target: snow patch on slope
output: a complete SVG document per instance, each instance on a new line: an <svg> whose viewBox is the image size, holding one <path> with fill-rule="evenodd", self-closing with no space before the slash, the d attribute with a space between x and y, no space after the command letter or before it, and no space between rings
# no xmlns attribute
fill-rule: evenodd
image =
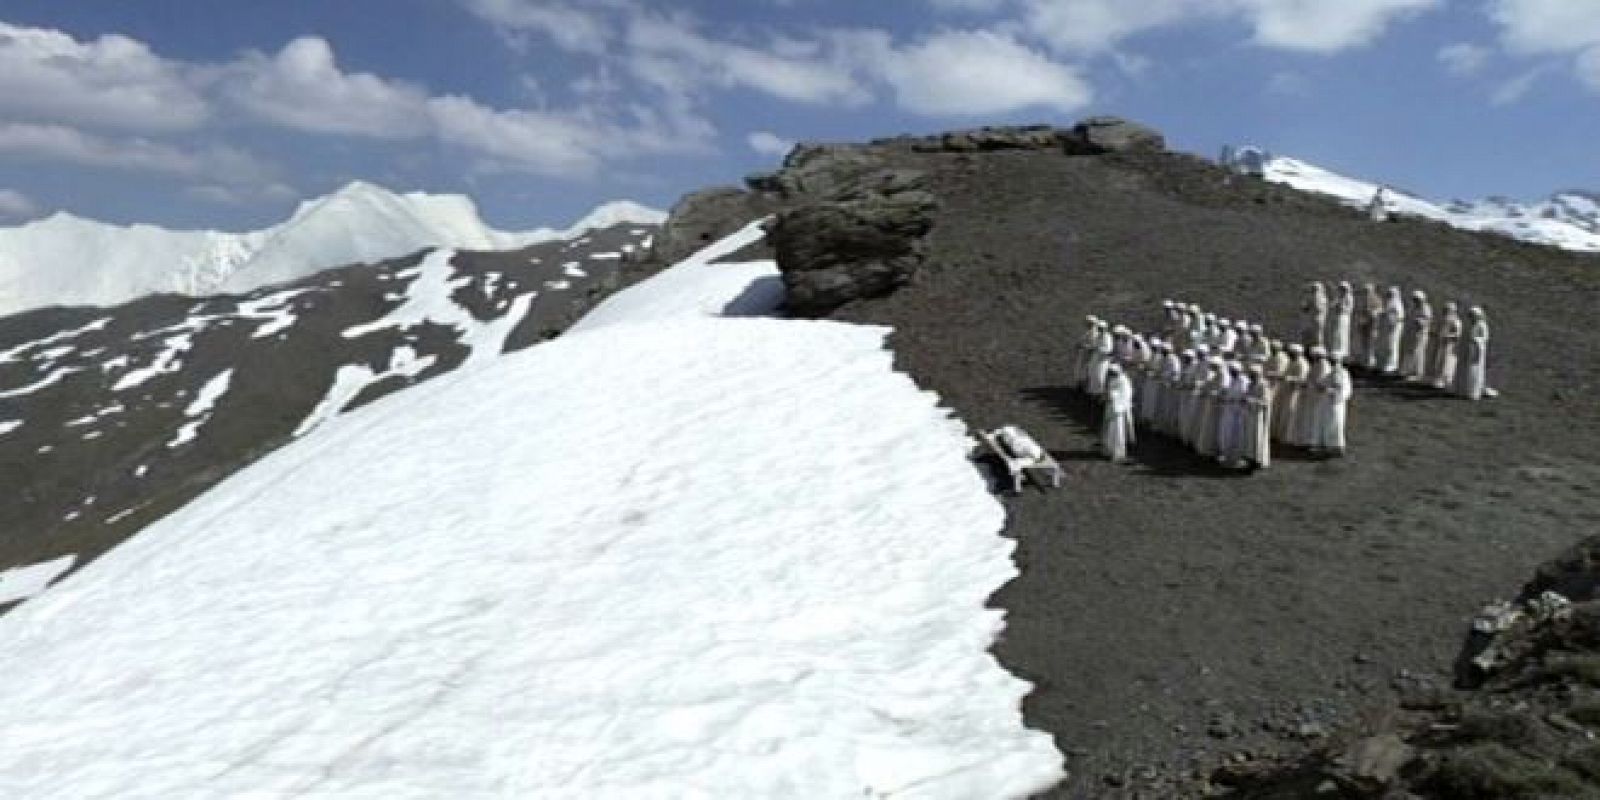
<svg viewBox="0 0 1600 800"><path fill-rule="evenodd" d="M46 562L0 571L0 604L11 603L36 597L63 574L70 570L76 560L76 556L68 555Z"/></svg>
<svg viewBox="0 0 1600 800"><path fill-rule="evenodd" d="M1558 195L1543 203L1526 205L1504 200L1479 201L1471 203L1459 201L1443 205L1389 187L1385 193L1389 212L1439 221L1468 230L1497 232L1510 237L1575 251L1600 252L1600 205L1587 195L1572 193ZM1380 185L1342 175L1293 158L1274 157L1267 162L1265 176L1267 180L1286 184L1300 190L1334 196L1352 207L1367 208Z"/></svg>
<svg viewBox="0 0 1600 800"><path fill-rule="evenodd" d="M201 426L210 420L215 403L230 387L233 371L230 367L206 382L201 388L194 399L185 411L186 422L166 445L169 449L181 446L195 439Z"/></svg>
<svg viewBox="0 0 1600 800"><path fill-rule="evenodd" d="M681 275L662 275L629 291L654 323L598 325L497 361L495 368L457 372L351 413L255 463L0 622L1 786L33 799L113 796L136 784L173 797L285 794L376 797L911 796L938 798L1028 796L1062 774L1050 736L1023 728L1019 705L1029 686L1003 671L987 651L1004 622L984 600L1014 574L1001 510L967 460L968 443L933 396L893 369L884 329L805 320L721 319L703 315L731 290L713 270L697 270L709 283L698 297ZM649 287L691 302L676 314Z"/></svg>

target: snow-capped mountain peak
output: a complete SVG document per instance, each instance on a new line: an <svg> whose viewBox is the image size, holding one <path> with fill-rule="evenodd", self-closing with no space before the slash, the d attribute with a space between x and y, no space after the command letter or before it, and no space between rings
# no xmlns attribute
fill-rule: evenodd
<svg viewBox="0 0 1600 800"><path fill-rule="evenodd" d="M353 181L327 196L302 202L287 221L261 230L239 233L202 230L171 230L151 225L115 225L86 219L64 212L16 227L0 229L0 315L51 305L111 305L160 291L201 296L219 291L238 292L295 279L335 266L404 256L429 246L471 250L504 250L571 236L588 229L627 223L652 226L666 218L662 212L628 201L604 203L569 229L542 228L518 232L499 231L485 223L471 198L456 194L397 193L367 181Z"/></svg>

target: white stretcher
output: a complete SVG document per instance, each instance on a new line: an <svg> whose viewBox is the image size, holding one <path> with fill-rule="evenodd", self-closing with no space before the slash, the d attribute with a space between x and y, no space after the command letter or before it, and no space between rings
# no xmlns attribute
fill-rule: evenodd
<svg viewBox="0 0 1600 800"><path fill-rule="evenodd" d="M1012 492L1020 494L1024 477L1031 472L1033 479L1042 486L1047 485L1040 475L1047 477L1050 488L1059 488L1063 479L1063 471L1049 452L1035 442L1024 432L1012 425L991 431L979 431L979 437L1005 464L1012 483ZM1038 454L1031 456L1019 455L1006 445L1006 428L1025 438L1026 444Z"/></svg>

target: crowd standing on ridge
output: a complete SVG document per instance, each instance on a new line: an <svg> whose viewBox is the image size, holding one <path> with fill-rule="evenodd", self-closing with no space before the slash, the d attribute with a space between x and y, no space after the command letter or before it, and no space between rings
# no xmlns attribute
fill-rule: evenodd
<svg viewBox="0 0 1600 800"><path fill-rule="evenodd" d="M1344 455L1348 404L1354 392L1350 366L1443 388L1475 400L1490 392L1484 380L1489 327L1483 310L1473 305L1463 321L1454 302L1448 303L1436 324L1425 294L1414 290L1408 309L1399 286L1380 294L1375 284L1364 284L1359 298L1349 282L1339 282L1331 299L1321 281L1308 284L1297 343L1269 337L1261 324L1223 318L1194 304L1163 301L1164 323L1160 332L1141 334L1091 315L1076 350L1069 383L1102 405L1102 448L1112 461L1123 461L1138 435L1158 434L1184 443L1200 455L1230 467L1256 469L1270 466L1273 442L1331 457Z"/></svg>

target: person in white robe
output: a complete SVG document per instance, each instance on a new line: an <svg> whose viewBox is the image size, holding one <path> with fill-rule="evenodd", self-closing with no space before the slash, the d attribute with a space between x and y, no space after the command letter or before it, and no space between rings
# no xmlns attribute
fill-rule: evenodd
<svg viewBox="0 0 1600 800"><path fill-rule="evenodd" d="M1271 462L1271 425L1273 390L1269 383L1264 369L1259 363L1249 366L1249 388L1245 398L1245 416L1244 437L1241 459L1253 468L1262 469L1269 467Z"/></svg>
<svg viewBox="0 0 1600 800"><path fill-rule="evenodd" d="M1221 336L1221 331L1218 316L1214 313L1207 313L1204 320L1205 324L1203 335L1203 343L1207 345L1213 353L1218 353Z"/></svg>
<svg viewBox="0 0 1600 800"><path fill-rule="evenodd" d="M1141 365L1139 376L1139 388L1136 392L1137 420L1149 431L1153 431L1157 428L1162 389L1160 379L1163 369L1167 344L1157 337L1150 341L1150 349L1146 358Z"/></svg>
<svg viewBox="0 0 1600 800"><path fill-rule="evenodd" d="M1186 342L1186 349L1194 349L1207 344L1206 333L1205 314L1200 306L1192 303L1189 307L1189 327Z"/></svg>
<svg viewBox="0 0 1600 800"><path fill-rule="evenodd" d="M1406 312L1400 287L1392 285L1388 290L1387 297L1380 322L1380 354L1379 367L1383 373L1391 376L1399 371L1402 351L1402 341Z"/></svg>
<svg viewBox="0 0 1600 800"><path fill-rule="evenodd" d="M1317 420L1311 445L1313 451L1327 456L1343 456L1346 448L1345 432L1348 404L1353 392L1353 386L1349 372L1343 364L1324 359L1325 368L1316 385L1320 396L1317 402Z"/></svg>
<svg viewBox="0 0 1600 800"><path fill-rule="evenodd" d="M1272 357L1273 351L1271 344L1268 339L1263 325L1259 323L1249 325L1249 342L1246 348L1246 358L1249 363L1258 364L1264 364Z"/></svg>
<svg viewBox="0 0 1600 800"><path fill-rule="evenodd" d="M1201 344L1195 348L1195 357L1185 377L1182 405L1182 416L1179 427L1181 440L1193 447L1202 409L1202 398L1210 373L1210 358L1208 346Z"/></svg>
<svg viewBox="0 0 1600 800"><path fill-rule="evenodd" d="M1268 344L1269 352L1267 357L1262 363L1266 377L1273 383L1275 388L1277 383L1281 380L1288 366L1289 360L1289 354L1282 340L1273 339Z"/></svg>
<svg viewBox="0 0 1600 800"><path fill-rule="evenodd" d="M1099 324L1100 320L1094 315L1087 315L1086 320L1086 329L1080 337L1075 350L1071 370L1070 381L1072 387L1081 391L1087 388L1088 382L1089 368L1098 337Z"/></svg>
<svg viewBox="0 0 1600 800"><path fill-rule="evenodd" d="M1450 301L1445 303L1441 320L1437 330L1438 340L1432 372L1432 384L1435 388L1446 389L1454 382L1457 367L1458 347L1464 332L1464 327L1455 302Z"/></svg>
<svg viewBox="0 0 1600 800"><path fill-rule="evenodd" d="M1114 462L1126 461L1128 448L1134 444L1135 438L1133 417L1133 388L1120 366L1112 362L1107 368L1106 387L1106 402L1103 413L1102 434L1102 446L1107 457Z"/></svg>
<svg viewBox="0 0 1600 800"><path fill-rule="evenodd" d="M1287 346L1288 355L1281 379L1276 389L1275 398L1276 413L1273 420L1274 432L1276 440L1286 444L1291 444L1294 437L1294 426L1305 384L1310 372L1310 366L1304 355L1304 347L1297 343L1292 343Z"/></svg>
<svg viewBox="0 0 1600 800"><path fill-rule="evenodd" d="M1177 335L1182 323L1182 308L1177 302L1170 300L1163 300L1163 325L1161 336L1164 340L1170 341Z"/></svg>
<svg viewBox="0 0 1600 800"><path fill-rule="evenodd" d="M1352 286L1348 281L1340 281L1337 286L1336 294L1332 304L1332 310L1327 347L1331 358L1343 364L1351 354L1350 344L1351 325L1355 307L1355 299Z"/></svg>
<svg viewBox="0 0 1600 800"><path fill-rule="evenodd" d="M1288 443L1300 447L1313 447L1318 439L1317 427L1321 419L1321 402L1320 389L1329 369L1329 363L1325 348L1315 347L1308 350L1310 361L1309 373L1305 380L1295 411L1295 417L1292 428L1293 433Z"/></svg>
<svg viewBox="0 0 1600 800"><path fill-rule="evenodd" d="M1178 429L1176 420L1180 417L1181 389L1186 360L1193 360L1193 352L1189 350L1180 355L1169 345L1164 354L1160 379L1160 399L1156 429L1164 435L1173 436Z"/></svg>
<svg viewBox="0 0 1600 800"><path fill-rule="evenodd" d="M1413 291L1411 299L1411 308L1407 321L1407 326L1411 332L1410 342L1405 351L1400 368L1400 373L1406 380L1415 381L1425 380L1428 369L1428 348L1433 319L1432 309L1423 291Z"/></svg>
<svg viewBox="0 0 1600 800"><path fill-rule="evenodd" d="M1228 382L1219 399L1217 456L1219 463L1234 465L1243 461L1246 447L1245 435L1247 418L1246 399L1250 389L1250 384L1242 362L1233 360L1226 362Z"/></svg>
<svg viewBox="0 0 1600 800"><path fill-rule="evenodd" d="M1097 324L1094 348L1091 353L1088 373L1086 377L1086 392L1094 399L1098 399L1105 394L1105 372L1112 359L1115 342L1107 322L1101 321Z"/></svg>
<svg viewBox="0 0 1600 800"><path fill-rule="evenodd" d="M1302 342L1306 347L1324 346L1328 312L1328 299L1325 287L1319 280L1307 284L1307 294L1302 304L1302 325L1301 336Z"/></svg>
<svg viewBox="0 0 1600 800"><path fill-rule="evenodd" d="M1363 296L1358 319L1361 355L1360 364L1368 370L1377 370L1380 364L1380 340L1382 331L1383 299L1375 283L1364 283L1363 288Z"/></svg>
<svg viewBox="0 0 1600 800"><path fill-rule="evenodd" d="M1239 345L1239 333L1235 326L1234 322L1228 319L1219 319L1218 324L1219 330L1218 341L1214 348L1224 353L1236 353Z"/></svg>
<svg viewBox="0 0 1600 800"><path fill-rule="evenodd" d="M1481 400L1486 390L1486 356L1490 333L1484 309L1474 305L1469 311L1467 332L1461 343L1455 393L1473 400Z"/></svg>
<svg viewBox="0 0 1600 800"><path fill-rule="evenodd" d="M1198 405L1198 414L1194 436L1194 450L1204 457L1214 457L1218 455L1218 438L1223 396L1228 388L1228 374L1220 357L1213 356L1208 363L1208 374L1200 393Z"/></svg>

